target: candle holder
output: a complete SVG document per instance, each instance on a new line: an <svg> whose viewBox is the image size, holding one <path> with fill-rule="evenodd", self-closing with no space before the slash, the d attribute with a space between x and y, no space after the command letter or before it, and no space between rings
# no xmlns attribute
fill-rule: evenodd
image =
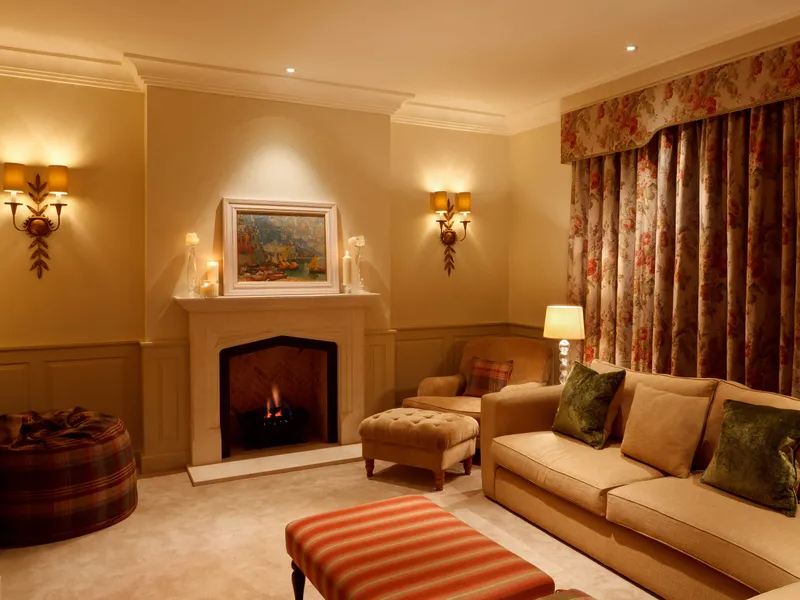
<svg viewBox="0 0 800 600"><path fill-rule="evenodd" d="M186 261L186 275L187 297L192 298L198 297L198 293L197 289L198 285L197 276L196 251L196 244L187 243L186 248L186 252L187 256Z"/></svg>

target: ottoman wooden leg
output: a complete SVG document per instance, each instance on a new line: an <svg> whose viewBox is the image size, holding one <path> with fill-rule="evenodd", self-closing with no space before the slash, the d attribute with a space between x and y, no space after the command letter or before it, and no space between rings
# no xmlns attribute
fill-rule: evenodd
<svg viewBox="0 0 800 600"><path fill-rule="evenodd" d="M374 459L368 458L366 460L365 458L365 463L367 475L368 479L372 477L374 473Z"/></svg>
<svg viewBox="0 0 800 600"><path fill-rule="evenodd" d="M305 582L306 578L304 574L293 560L291 566L293 571L292 574L292 583L294 594L294 600L303 600Z"/></svg>
<svg viewBox="0 0 800 600"><path fill-rule="evenodd" d="M470 457L462 461L464 468L465 474L470 476L472 467L473 461L473 457Z"/></svg>
<svg viewBox="0 0 800 600"><path fill-rule="evenodd" d="M434 471L435 481L435 487L436 491L441 491L443 490L445 475L444 469L439 471Z"/></svg>

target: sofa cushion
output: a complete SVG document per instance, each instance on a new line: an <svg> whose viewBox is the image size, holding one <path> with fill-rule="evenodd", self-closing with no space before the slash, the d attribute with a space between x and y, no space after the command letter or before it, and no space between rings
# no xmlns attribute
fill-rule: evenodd
<svg viewBox="0 0 800 600"><path fill-rule="evenodd" d="M553 425L553 430L580 440L598 449L603 447L607 439L606 423L609 407L625 376L625 372L599 373L575 361L572 370L565 383Z"/></svg>
<svg viewBox="0 0 800 600"><path fill-rule="evenodd" d="M690 378L634 371L625 368L626 373L625 382L616 395L608 413L616 411L619 405L619 411L614 422L612 430L612 437L621 440L624 436L625 428L628 421L635 391L638 384L642 383L652 388L685 396L700 396L712 398L719 380L713 379ZM598 372L607 372L623 369L619 366L595 359L590 366Z"/></svg>
<svg viewBox="0 0 800 600"><path fill-rule="evenodd" d="M710 401L710 397L696 397L680 395L654 389L641 383L637 388L621 447L622 452L626 455L678 477L689 477L691 470L692 460L699 444L702 434Z"/></svg>
<svg viewBox="0 0 800 600"><path fill-rule="evenodd" d="M701 483L699 473L687 479L668 477L654 481L648 481L617 488L608 493L607 519L666 544L695 558L760 592L767 591L800 580L800 553L797 548L800 537L800 519L788 519L779 513L738 498Z"/></svg>
<svg viewBox="0 0 800 600"><path fill-rule="evenodd" d="M695 458L694 468L700 470L707 468L719 444L724 412L723 408L725 400L731 399L752 404L769 406L786 409L800 410L800 403L798 399L774 393L757 391L743 385L728 381L721 381L715 391L707 420L703 438Z"/></svg>
<svg viewBox="0 0 800 600"><path fill-rule="evenodd" d="M796 463L796 455L800 438L800 412L768 406L761 406L733 400L724 400L724 417L719 446L708 468L702 475L702 482L779 511L790 517L797 516L798 467Z"/></svg>
<svg viewBox="0 0 800 600"><path fill-rule="evenodd" d="M460 414L470 416L480 421L481 398L466 396L441 397L437 396L419 396L404 399L401 405L405 408L417 408L427 410Z"/></svg>
<svg viewBox="0 0 800 600"><path fill-rule="evenodd" d="M496 463L539 486L601 516L606 513L606 492L619 486L663 477L662 472L622 455L618 443L599 450L572 438L552 432L533 432L495 437L492 446L492 457Z"/></svg>

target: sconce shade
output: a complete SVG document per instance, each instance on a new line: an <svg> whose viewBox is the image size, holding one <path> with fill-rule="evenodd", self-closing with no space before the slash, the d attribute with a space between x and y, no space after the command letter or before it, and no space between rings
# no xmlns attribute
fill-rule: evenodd
<svg viewBox="0 0 800 600"><path fill-rule="evenodd" d="M64 194L68 194L68 169L66 166L56 165L49 165L49 175L48 180L49 192L57 195Z"/></svg>
<svg viewBox="0 0 800 600"><path fill-rule="evenodd" d="M438 213L446 213L448 210L448 200L446 191L437 191L430 194L431 210Z"/></svg>
<svg viewBox="0 0 800 600"><path fill-rule="evenodd" d="M456 211L460 213L467 213L471 212L471 192L461 192L456 194Z"/></svg>
<svg viewBox="0 0 800 600"><path fill-rule="evenodd" d="M22 193L25 188L25 165L14 163L5 163L3 170L3 190L6 192L13 192Z"/></svg>
<svg viewBox="0 0 800 600"><path fill-rule="evenodd" d="M543 336L544 338L564 340L578 340L585 339L583 311L582 307L578 306L547 306Z"/></svg>

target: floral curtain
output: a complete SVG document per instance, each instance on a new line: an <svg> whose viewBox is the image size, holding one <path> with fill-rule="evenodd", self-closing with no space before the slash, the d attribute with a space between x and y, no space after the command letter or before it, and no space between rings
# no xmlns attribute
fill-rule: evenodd
<svg viewBox="0 0 800 600"><path fill-rule="evenodd" d="M582 349L585 361L598 358L631 368L675 375L728 378L756 388L800 396L800 244L798 240L800 197L800 100L794 99L663 129L641 148L573 162L568 301L585 306L586 338Z"/></svg>

